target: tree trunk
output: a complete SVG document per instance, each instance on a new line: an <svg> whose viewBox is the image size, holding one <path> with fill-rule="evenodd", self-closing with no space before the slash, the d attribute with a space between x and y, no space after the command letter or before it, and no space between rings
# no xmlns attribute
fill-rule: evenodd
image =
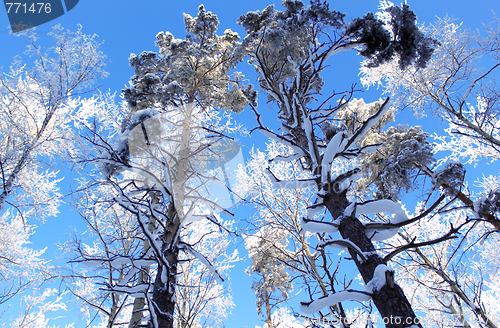
<svg viewBox="0 0 500 328"><path fill-rule="evenodd" d="M139 297L134 300L132 314L131 319L129 323L128 328L137 328L141 322L143 318L143 313L145 304L145 300L143 297ZM144 272L140 272L139 275L139 284L144 283L147 281L147 274ZM142 267L143 270L146 270L146 267Z"/></svg>
<svg viewBox="0 0 500 328"><path fill-rule="evenodd" d="M177 236L180 225L177 215L173 215L174 220L167 222L167 229L162 238L163 245L162 252L166 263L159 266L154 285L152 302L149 306L152 317L148 326L150 328L174 328L174 322L175 300L176 278L179 252ZM159 264L163 263L160 259ZM167 280L163 281L162 277Z"/></svg>
<svg viewBox="0 0 500 328"><path fill-rule="evenodd" d="M145 305L145 297L139 297L134 300L132 314L131 319L129 323L128 328L136 328L140 325L143 318L143 313ZM149 278L150 266L141 266L141 270L139 274L138 284L144 284L149 282ZM152 215L147 217L149 218L147 230L151 233L153 233L156 227L156 218ZM143 254L147 254L151 247L149 240L146 238L144 241L144 247ZM158 198L154 192L150 192L149 194L152 200L152 204L156 204L159 202Z"/></svg>
<svg viewBox="0 0 500 328"><path fill-rule="evenodd" d="M152 317L149 322L148 327L153 328L174 328L175 297L177 268L179 255L178 236L181 221L185 219L184 206L186 184L189 179L192 172L190 168L190 162L193 155L191 148L192 136L192 125L194 103L194 99L191 97L186 104L179 107L184 117L178 153L177 160L170 171L171 176L173 197L167 214L168 220L165 231L162 237L162 254L164 259L158 259L158 270L154 284L152 303L149 307Z"/></svg>
<svg viewBox="0 0 500 328"><path fill-rule="evenodd" d="M392 288L386 284L380 290L373 293L372 298L382 318L384 324L389 328L399 328L414 326L422 327L402 289L396 283ZM375 252L375 248L370 239L366 236L363 224L353 215L342 220L339 227L339 232L343 238L352 242L360 248L364 252L374 252L364 261L360 261L357 255L354 251L350 250L350 254L363 278L364 283L367 284L373 277L375 269L379 264L385 264L382 259ZM330 191L324 196L324 203L334 219L343 215L344 210L349 204L345 192L337 193Z"/></svg>

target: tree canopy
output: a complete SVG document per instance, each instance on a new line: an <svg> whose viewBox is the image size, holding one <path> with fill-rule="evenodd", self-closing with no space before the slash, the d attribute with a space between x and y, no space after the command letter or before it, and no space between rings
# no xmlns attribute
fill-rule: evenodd
<svg viewBox="0 0 500 328"><path fill-rule="evenodd" d="M474 181L469 170L487 161L496 166L499 148L498 91L495 79L499 65L498 24L490 24L482 37L444 18L429 26L419 26L416 15L406 3L399 6L381 0L380 11L347 21L347 15L332 9L327 1L282 0L282 8L273 5L241 15L237 22L244 30L244 38L229 29L220 34L218 17L200 4L196 17L184 13L185 36L177 40L170 31L156 34L157 51L143 51L128 58L134 74L121 93L123 101L117 104L113 96L89 88L105 74L105 58L95 37L54 28L54 47L45 52L38 47L33 32L26 31L35 60L32 69L17 58L8 74L1 76L0 125L1 212L0 253L0 305L22 296L26 305L12 327L48 327L50 311L64 312L75 301L89 327L221 327L234 306L229 282L237 273L233 267L241 259L236 244L247 249L249 261L245 273L252 277L257 311L267 328L290 327L425 327L498 327L499 278L500 180L497 168ZM63 201L71 202L86 228L75 233L64 245L66 262L55 266L28 245L35 223L56 215ZM370 100L353 87L341 91L335 84L344 78L336 73L343 64L341 52L359 55L362 87L378 86L380 99ZM417 115L431 114L450 125L441 131L425 126L402 124L401 112L410 110ZM65 196L59 189L57 165L76 168L73 187ZM228 163L250 148L240 140L256 140L259 133L267 145L253 148L235 172L230 172ZM254 121L237 122L241 111L251 112ZM64 291L56 296L55 283Z"/></svg>

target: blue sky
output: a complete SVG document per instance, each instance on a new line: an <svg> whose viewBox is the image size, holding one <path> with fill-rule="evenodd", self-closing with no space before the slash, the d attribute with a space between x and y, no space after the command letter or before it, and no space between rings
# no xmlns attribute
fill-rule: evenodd
<svg viewBox="0 0 500 328"><path fill-rule="evenodd" d="M170 31L177 38L184 38L183 12L196 16L200 0L173 1L169 0L124 0L120 1L112 0L96 1L80 0L79 4L68 13L54 20L37 27L41 44L50 46L49 39L46 35L53 25L60 24L67 29L76 30L78 24L83 25L83 32L87 34L97 34L103 43L102 50L108 57L107 71L111 74L107 79L100 81L100 90L120 93L133 73L128 64L129 55L147 50L156 51L154 44L156 34L161 31ZM431 23L438 17L451 16L471 29L480 29L483 23L487 23L493 20L493 10L500 15L500 3L496 0L414 0L407 2L417 14L419 23ZM249 288L252 280L243 273L249 262L239 264L233 270L232 286L236 307L231 317L226 323L226 327L253 327L257 324L262 325L256 313L254 293ZM212 0L203 2L206 9L218 15L221 32L229 28L243 36L243 31L236 23L237 18L248 11L259 10L274 2L260 0L248 1ZM64 241L69 227L82 227L78 216L66 209L58 218L51 219L36 232L32 247L37 248L49 247L47 255L55 254L56 249L53 245L55 241ZM14 56L22 53L25 48L26 40L8 33L9 25L7 13L0 8L0 67L8 68ZM354 1L330 1L330 8L345 12L346 20L360 16L369 11L377 11L378 0L356 0ZM345 55L347 63L334 71L349 84L358 82L358 70L360 58L352 53ZM234 117L251 126L255 121L248 111L240 117ZM361 95L371 101L378 99L379 93L375 88L368 93ZM243 151L249 151L251 144L243 144ZM262 102L261 111L267 111L266 103ZM407 117L407 123L411 123L412 117ZM251 215L250 211L240 215ZM249 70L249 77L254 74ZM426 122L419 122L421 126Z"/></svg>

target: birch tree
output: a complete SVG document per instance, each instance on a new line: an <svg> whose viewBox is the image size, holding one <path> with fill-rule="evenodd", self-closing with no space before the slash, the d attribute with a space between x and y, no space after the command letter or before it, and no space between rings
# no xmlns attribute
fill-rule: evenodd
<svg viewBox="0 0 500 328"><path fill-rule="evenodd" d="M189 327L208 327L221 326L235 305L232 300L231 290L226 282L221 282L217 278L205 264L181 253L180 272L176 294L176 321L175 326L180 328ZM222 230L218 224L200 221L192 223L184 232L183 240L195 246L201 253L210 250L206 255L207 260L213 264L218 273L225 276L229 279L229 271L235 262L239 261L237 250L230 251L232 240L228 230L233 229L231 222L224 223Z"/></svg>
<svg viewBox="0 0 500 328"><path fill-rule="evenodd" d="M93 186L87 182L82 185L74 204L87 225L88 231L77 231L72 240L63 245L64 249L71 250L70 267L63 271L64 280L73 297L73 302L80 310L81 315L88 325L96 324L108 327L123 326L133 327L141 323L144 315L146 300L142 297L131 295L120 290L110 292L107 287L119 285L130 271L130 266L124 258L134 260L133 266L140 267L140 271L128 279L129 283L139 285L148 282L155 273L155 261L142 259L148 249L134 215L117 204L111 196L113 192L109 187L96 181L97 185ZM228 315L232 307L230 291L226 283L220 282L205 265L186 254L181 253L177 281L176 309L174 327L194 326L207 327L222 322ZM229 252L231 241L227 230L221 230L217 224L198 221L183 228L182 239L193 246L199 253L205 253L207 258L220 274L227 276L232 263L238 260L237 251ZM225 229L231 228L225 223ZM207 248L212 251L206 253Z"/></svg>
<svg viewBox="0 0 500 328"><path fill-rule="evenodd" d="M105 57L101 52L95 35L85 35L80 27L76 32L70 32L57 25L50 34L55 45L44 50L38 43L33 29L17 35L27 37L28 45L24 56L17 56L7 72L0 77L0 135L0 177L1 181L0 206L1 211L0 266L2 286L0 304L7 304L15 296L36 287L51 275L51 266L47 260L43 259L43 250L37 251L28 247L29 237L34 233L36 220L41 223L58 213L58 208L62 201L62 195L59 191L57 176L58 172L53 165L55 161L68 163L74 151L78 138L75 127L78 121L88 116L77 94L90 91L93 83L105 75ZM40 317L27 310L35 309L34 304L29 304L17 321L33 320L33 316ZM54 293L50 289L30 298L41 302ZM24 299L30 300L29 296L25 294Z"/></svg>
<svg viewBox="0 0 500 328"><path fill-rule="evenodd" d="M3 188L0 197L0 211L5 208L9 197L19 190L23 190L25 197L31 197L40 208L45 205L48 215L54 214L56 204L51 205L51 199L47 199L46 191L28 187L28 181L23 184L21 174L32 164L31 173L40 171L40 157L45 156L50 157L70 153L71 133L68 127L79 101L70 97L77 92L83 92L99 78L107 75L103 69L105 65L104 57L94 36L83 35L81 28L74 34L58 26L49 34L54 38L55 46L45 50L37 46L34 32L25 32L30 43L25 54L34 57L34 67L24 64L21 57L17 57L11 67L10 72L1 79L2 94L3 132L4 136L2 144L2 174ZM48 172L33 178L40 180L54 179L54 173ZM34 208L43 218L47 216L41 209Z"/></svg>

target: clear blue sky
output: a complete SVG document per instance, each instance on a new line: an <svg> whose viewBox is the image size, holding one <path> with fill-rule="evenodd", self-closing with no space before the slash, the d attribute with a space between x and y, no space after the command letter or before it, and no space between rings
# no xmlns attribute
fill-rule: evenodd
<svg viewBox="0 0 500 328"><path fill-rule="evenodd" d="M157 51L154 43L156 34L161 31L170 31L177 38L184 38L183 12L196 16L201 0L174 1L170 0L109 0L97 1L81 0L74 9L62 16L37 28L41 43L48 46L50 39L43 36L57 23L68 29L76 30L76 25L81 24L85 34L97 34L103 43L102 50L107 56L109 61L107 70L111 75L100 83L102 91L120 91L127 83L133 73L128 64L129 53L139 53L145 50ZM407 2L417 14L419 23L429 23L435 21L436 17L453 16L466 26L473 29L481 28L482 24L490 22L493 18L492 9L500 15L500 2L496 0L414 0ZM248 262L236 266L233 270L232 286L236 307L226 324L228 328L249 327L262 324L256 314L254 293L249 289L252 280L243 274ZM243 36L243 30L235 24L238 16L252 10L260 10L274 1L257 0L251 1L211 0L203 2L206 9L218 15L221 32L229 28ZM35 235L33 247L38 249L49 247L47 254L52 254L56 249L53 245L54 241L64 241L68 226L81 227L78 217L65 209L58 218L51 219L44 225L40 227ZM6 11L0 8L0 67L8 68L14 56L23 52L27 40L8 34L9 24ZM330 8L345 12L347 20L360 16L369 11L377 11L378 0L355 0L353 1L330 1ZM357 82L359 58L352 53L349 55L349 65L344 65L335 72L350 84ZM369 94L357 96L368 96L370 102L378 98L377 90L370 90ZM245 122L255 122L248 112L242 117ZM252 145L245 145L244 150L248 150ZM266 106L263 102L262 111L266 111ZM45 238L49 235L57 238ZM84 326L83 322L76 327ZM274 2L278 7L280 2Z"/></svg>

